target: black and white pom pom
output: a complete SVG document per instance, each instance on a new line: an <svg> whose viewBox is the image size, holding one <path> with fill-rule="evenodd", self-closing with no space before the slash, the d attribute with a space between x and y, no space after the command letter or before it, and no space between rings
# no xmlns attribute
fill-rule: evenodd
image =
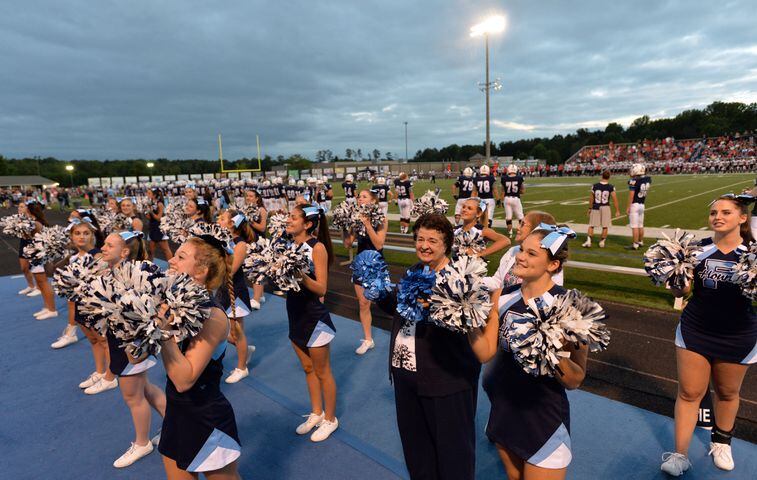
<svg viewBox="0 0 757 480"><path fill-rule="evenodd" d="M33 242L24 248L24 256L29 260L32 265L42 265L56 262L68 256L70 249L70 239L69 234L64 227L56 225L57 226L44 227L43 230L34 235Z"/></svg>
<svg viewBox="0 0 757 480"><path fill-rule="evenodd" d="M171 213L167 213L162 216L160 222L160 229L164 234L168 236L171 241L180 244L185 242L187 238L189 230L197 223L194 221L181 211L176 211Z"/></svg>
<svg viewBox="0 0 757 480"><path fill-rule="evenodd" d="M343 231L349 231L353 229L354 223L354 215L355 205L347 202L342 202L332 210L332 220L331 225L335 228L337 228Z"/></svg>
<svg viewBox="0 0 757 480"><path fill-rule="evenodd" d="M120 322L121 311L118 303L118 297L114 288L112 272L108 272L98 276L96 276L86 283L80 283L74 290L74 295L78 299L79 311L83 318L85 327L92 328L101 335L105 335L107 331L109 321Z"/></svg>
<svg viewBox="0 0 757 480"><path fill-rule="evenodd" d="M555 298L552 304L546 311L539 308L532 299L529 303L529 313L509 316L510 326L506 337L509 347L517 361L526 372L534 376L554 376L560 372L559 364L562 359L570 357L570 352L563 350L567 344L583 344L588 345L589 350L595 352L605 350L609 343L610 333L603 321L607 316L599 305L576 290L571 290Z"/></svg>
<svg viewBox="0 0 757 480"><path fill-rule="evenodd" d="M133 198L134 204L135 202L135 207L136 211L140 212L145 215L152 212L155 202L149 198L145 195L141 195L143 196L138 196Z"/></svg>
<svg viewBox="0 0 757 480"><path fill-rule="evenodd" d="M131 218L122 213L116 213L112 219L112 220L108 226L108 230L103 229L106 234L115 233L113 232L130 231L133 227Z"/></svg>
<svg viewBox="0 0 757 480"><path fill-rule="evenodd" d="M698 263L698 256L703 250L693 235L677 229L672 239L663 233L664 238L651 245L644 255L644 268L656 286L664 285L668 288L672 288L681 290L688 286L693 278L694 269Z"/></svg>
<svg viewBox="0 0 757 480"><path fill-rule="evenodd" d="M452 250L453 256L474 255L478 254L486 248L486 240L480 230L476 229L472 229L470 230L465 230L455 235Z"/></svg>
<svg viewBox="0 0 757 480"><path fill-rule="evenodd" d="M100 227L100 229L106 236L113 232L113 224L116 218L116 214L110 210L104 209L100 209L98 210L93 210L93 214L95 217Z"/></svg>
<svg viewBox="0 0 757 480"><path fill-rule="evenodd" d="M0 223L4 234L9 235L23 239L29 239L33 237L36 226L35 220L27 215L15 214L1 218Z"/></svg>
<svg viewBox="0 0 757 480"><path fill-rule="evenodd" d="M293 242L288 242L282 249L274 250L275 254L272 265L268 269L267 276L276 286L280 291L300 291L300 278L303 271L309 270L311 266L302 244L298 245Z"/></svg>
<svg viewBox="0 0 757 480"><path fill-rule="evenodd" d="M741 287L742 294L753 301L757 299L757 242L752 242L749 247L749 250L741 255L739 260L734 268L734 272L730 281L735 283Z"/></svg>
<svg viewBox="0 0 757 480"><path fill-rule="evenodd" d="M256 223L261 221L261 215L259 207L255 205L242 203L238 209L249 219ZM241 200L244 202L244 199Z"/></svg>
<svg viewBox="0 0 757 480"><path fill-rule="evenodd" d="M370 204L358 205L353 209L353 215L352 222L355 232L359 235L365 235L365 226L360 218L367 217L374 229L378 229L383 225L386 218L380 205L376 203L368 203Z"/></svg>
<svg viewBox="0 0 757 480"><path fill-rule="evenodd" d="M204 286L199 284L186 274L176 274L169 270L165 276L164 302L168 308L168 315L172 316L168 326L168 333L176 338L179 342L197 335L201 329L203 323L210 315L211 301L209 292Z"/></svg>
<svg viewBox="0 0 757 480"><path fill-rule="evenodd" d="M243 266L244 271L247 278L252 284L261 284L267 275L269 268L273 263L274 253L275 248L282 248L286 245L281 242L272 242L269 238L263 237L259 237L256 242L252 242L248 244L247 254Z"/></svg>
<svg viewBox="0 0 757 480"><path fill-rule="evenodd" d="M268 231L271 236L278 238L285 236L286 232L287 220L287 215L282 213L277 213L268 217Z"/></svg>
<svg viewBox="0 0 757 480"><path fill-rule="evenodd" d="M168 197L168 201L165 210L165 214L179 213L184 214L184 207L186 203L187 198L183 196L177 197Z"/></svg>
<svg viewBox="0 0 757 480"><path fill-rule="evenodd" d="M483 280L487 270L485 262L477 256L462 256L450 263L438 273L435 286L433 287L430 302L429 320L437 325L456 332L465 333L476 328L481 328L486 325L492 305L490 301L490 293Z"/></svg>
<svg viewBox="0 0 757 480"><path fill-rule="evenodd" d="M438 193L430 190L415 200L411 212L411 217L417 217L429 213L446 214L449 208L448 202L440 198Z"/></svg>
<svg viewBox="0 0 757 480"><path fill-rule="evenodd" d="M234 244L232 234L229 230L217 224L213 223L199 222L201 223L195 223L189 230L189 235L200 237L211 237L219 242L227 253L232 252L233 254Z"/></svg>
<svg viewBox="0 0 757 480"><path fill-rule="evenodd" d="M94 277L106 273L108 267L106 263L97 259L88 253L74 258L66 265L59 268L53 273L53 287L56 294L73 302L78 302L78 298L75 294L75 290L80 284L90 282Z"/></svg>

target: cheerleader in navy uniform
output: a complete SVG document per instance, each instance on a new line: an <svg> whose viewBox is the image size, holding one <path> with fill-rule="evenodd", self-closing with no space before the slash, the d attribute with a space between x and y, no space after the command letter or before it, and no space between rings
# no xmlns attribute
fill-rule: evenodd
<svg viewBox="0 0 757 480"><path fill-rule="evenodd" d="M251 313L250 297L242 266L246 257L248 245L252 240L254 236L247 217L243 214L235 210L227 210L218 217L218 224L233 233L234 250L229 280L234 288L219 288L216 297L217 302L226 309L227 316L231 319L231 327L230 340L236 347L238 358L237 366L225 380L226 383L235 383L249 375L248 366L256 347L248 344L244 329L244 318ZM229 292L233 292L234 296L230 297Z"/></svg>
<svg viewBox="0 0 757 480"><path fill-rule="evenodd" d="M31 266L29 261L25 256L23 252L25 247L32 244L34 242L29 238L21 238L19 241L18 255L19 259L19 265L27 283L27 287L19 291L18 294L32 297L40 295L41 291L36 286L34 280L34 276L31 270ZM17 213L21 215L31 216L28 209L27 204L22 202L18 204Z"/></svg>
<svg viewBox="0 0 757 480"><path fill-rule="evenodd" d="M136 231L142 232L144 226L142 221L139 217L134 200L130 197L123 197L119 202L119 211L131 219L131 230Z"/></svg>
<svg viewBox="0 0 757 480"><path fill-rule="evenodd" d="M290 235L295 243L305 249L310 260L310 267L304 271L301 280L301 288L299 292L291 291L287 293L286 305L289 322L289 338L305 372L311 404L311 413L307 416L307 420L297 427L296 434L303 435L318 427L310 437L312 441L317 442L327 439L338 427L338 421L335 415L337 387L330 368L330 343L335 335L335 329L328 311L320 300L327 292L329 266L333 260L332 247L325 215L320 208L312 206L303 207L298 205L290 211L285 232Z"/></svg>
<svg viewBox="0 0 757 480"><path fill-rule="evenodd" d="M211 223L212 221L210 206L203 197L197 197L186 201L184 208L184 213L195 222L200 223L200 222Z"/></svg>
<svg viewBox="0 0 757 480"><path fill-rule="evenodd" d="M163 421L158 449L161 454L168 479L198 478L200 472L208 479L240 479L237 469L241 448L233 408L220 390L224 358L230 327L229 320L222 307L213 302L210 317L205 320L199 334L178 344L173 336L162 342L161 354L167 375L166 390L166 413ZM227 288L233 250L231 246L209 235L189 238L177 251L169 263L169 270L187 274L210 291L220 288Z"/></svg>
<svg viewBox="0 0 757 480"><path fill-rule="evenodd" d="M384 223L378 228L374 229L370 219L362 216L363 231L353 232L346 238L345 245L351 248L353 241L357 239L357 254L367 250L375 250L383 255L382 251L388 229L388 218L385 217ZM364 337L354 353L362 355L375 347L371 329L372 324L371 303L364 296L364 288L353 276L352 281L354 285L354 289L359 302L359 315L364 333ZM378 204L378 195L373 191L365 189L360 191L357 198L357 205L363 205L371 203Z"/></svg>
<svg viewBox="0 0 757 480"><path fill-rule="evenodd" d="M262 199L258 191L254 189L250 189L245 192L245 204L258 207L259 218L256 222L255 219L248 219L249 223L254 235L253 241L257 241L258 238L266 236L267 216L267 211L264 206ZM250 302L252 310L260 310L261 304L265 302L264 291L264 285L256 283L253 287L253 297Z"/></svg>
<svg viewBox="0 0 757 480"><path fill-rule="evenodd" d="M44 265L31 265L30 271L33 275L39 292L35 295L41 295L43 300L43 309L33 314L37 320L43 320L53 318L59 316L55 304L54 293L48 280ZM49 225L45 218L43 205L35 200L25 202L26 214L35 220L35 234L41 232L44 227L48 227ZM35 296L34 290L28 296ZM22 211L21 206L19 211Z"/></svg>
<svg viewBox="0 0 757 480"><path fill-rule="evenodd" d="M731 471L734 467L730 444L739 405L739 392L749 365L757 363L757 319L750 300L741 293L740 287L731 282L733 268L752 241L748 206L733 195L723 195L710 204L709 225L715 236L700 241L703 250L697 257L699 262L694 270L693 286L683 291L673 290L674 295L682 296L691 292L691 298L682 313L675 337L679 382L675 408L675 452L663 454L662 471L674 476L682 475L691 465L687 456L689 446L698 418L699 405L711 383L715 394L713 398L714 420L709 451L717 468Z"/></svg>
<svg viewBox="0 0 757 480"><path fill-rule="evenodd" d="M152 188L147 191L147 197L151 200L152 204L151 208L147 215L149 221L148 225L149 237L149 258L153 260L156 246L162 250L166 260L170 260L173 255L168 244L168 236L163 233L160 229L160 221L164 214L165 208L163 192L158 188Z"/></svg>
<svg viewBox="0 0 757 480"><path fill-rule="evenodd" d="M526 313L547 312L555 297L567 291L554 283L553 276L560 271L568 255L567 243L569 238L575 238L574 232L543 223L522 241L513 271L523 282L495 293L491 297L498 311L493 311L485 328L471 345L481 361L490 361L484 373L482 383L491 403L491 410L485 433L496 446L509 479L564 479L572 457L570 431L570 410L566 391L578 388L585 377L588 346L567 345L564 349L570 355L561 359L555 376L535 376L525 372L510 351L508 339L512 333L511 320Z"/></svg>
<svg viewBox="0 0 757 480"><path fill-rule="evenodd" d="M479 198L473 197L464 201L460 210L460 217L462 221L462 225L455 230L455 237L457 238L465 232L469 232L484 239L485 242L491 242L491 245L486 245L483 250L476 252L463 252L469 254L474 253L481 257L486 257L508 247L511 242L506 236L498 233L491 228L483 225L483 222L488 220L486 212L487 204Z"/></svg>
<svg viewBox="0 0 757 480"><path fill-rule="evenodd" d="M148 357L136 363L131 363L120 341L109 329L106 334L109 357L109 370L120 379L112 381L120 388L124 401L130 410L135 430L135 439L127 451L112 464L115 468L127 467L153 451L153 446L149 436L151 417L151 408L155 409L161 416L165 416L166 404L166 396L159 388L151 384L147 377L147 371L157 363L155 357ZM118 233L113 233L106 237L102 250L102 259L112 268L123 262L147 260L147 251L144 241L144 234L140 231L125 231ZM103 378L91 388L105 390L107 379Z"/></svg>

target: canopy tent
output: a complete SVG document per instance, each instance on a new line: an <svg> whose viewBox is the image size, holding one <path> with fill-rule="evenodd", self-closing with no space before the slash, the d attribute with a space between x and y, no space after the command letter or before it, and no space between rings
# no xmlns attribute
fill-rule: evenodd
<svg viewBox="0 0 757 480"><path fill-rule="evenodd" d="M49 187L58 184L55 181L38 175L28 175L26 176L0 176L0 187L11 187L16 186L20 187L39 186Z"/></svg>

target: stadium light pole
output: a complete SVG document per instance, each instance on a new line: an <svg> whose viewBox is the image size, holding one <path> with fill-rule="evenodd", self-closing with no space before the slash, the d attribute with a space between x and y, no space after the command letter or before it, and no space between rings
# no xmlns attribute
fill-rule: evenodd
<svg viewBox="0 0 757 480"><path fill-rule="evenodd" d="M408 137L407 128L408 122L406 121L404 122L405 134L405 163L409 162L408 161Z"/></svg>
<svg viewBox="0 0 757 480"><path fill-rule="evenodd" d="M489 35L502 32L505 28L505 18L502 16L491 16L482 22L471 27L470 32L471 37L485 36L485 83L479 83L479 88L485 92L486 112L486 134L485 153L487 164L490 159L491 146L490 137L490 89L498 90L502 87L498 78L490 83L489 70Z"/></svg>
<svg viewBox="0 0 757 480"><path fill-rule="evenodd" d="M74 187L73 180L73 174L74 166L72 165L66 165L65 167L66 171L68 171L70 178L70 183L72 189Z"/></svg>

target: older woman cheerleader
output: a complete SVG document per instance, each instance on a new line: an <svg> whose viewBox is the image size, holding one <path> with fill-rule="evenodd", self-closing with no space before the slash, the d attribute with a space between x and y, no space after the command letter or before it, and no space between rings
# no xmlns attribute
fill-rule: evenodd
<svg viewBox="0 0 757 480"><path fill-rule="evenodd" d="M294 243L304 249L311 266L305 270L301 278L301 291L288 291L286 302L289 325L289 338L305 373L311 405L311 411L306 420L296 428L296 434L303 435L309 433L314 427L318 427L309 439L315 442L326 440L338 427L338 420L335 415L337 387L330 366L330 343L335 335L335 329L328 311L321 301L327 290L329 264L333 261L332 247L325 215L320 208L312 206L305 207L297 206L289 213L286 231L292 238Z"/></svg>
<svg viewBox="0 0 757 480"><path fill-rule="evenodd" d="M481 257L485 257L502 250L510 245L510 239L483 224L487 221L486 203L475 196L464 201L460 213L460 217L462 221L462 225L455 230L455 245L462 247L465 251L455 253L462 254L475 254ZM491 245L486 244L491 241Z"/></svg>
<svg viewBox="0 0 757 480"><path fill-rule="evenodd" d="M713 404L715 420L711 435L710 454L716 467L723 470L733 470L735 466L730 446L738 410L741 385L750 365L757 362L757 319L750 299L744 296L731 277L735 266L753 240L750 228L750 216L748 206L733 195L724 195L712 202L709 208L709 225L715 236L700 241L701 252L697 256L697 263L693 272L693 283L681 290L672 289L675 297L691 293L691 298L682 312L675 338L679 384L675 407L675 451L663 455L662 471L674 476L681 476L691 465L687 455L693 432L697 423L699 404L712 383L714 391Z"/></svg>
<svg viewBox="0 0 757 480"><path fill-rule="evenodd" d="M230 331L229 320L221 306L213 302L210 315L204 322L198 335L178 343L173 336L162 342L161 354L167 375L166 392L166 412L163 422L159 446L168 480L197 478L201 472L208 479L238 479L238 459L242 452L233 409L219 388L223 372L223 360ZM188 274L196 283L203 285L210 291L227 287L226 279L230 277L232 253L231 246L210 235L192 236L183 244L169 262L170 271Z"/></svg>
<svg viewBox="0 0 757 480"><path fill-rule="evenodd" d="M352 232L346 238L344 245L352 248L353 241L357 240L357 254L369 250L376 251L383 255L383 248L389 223L385 216L383 223L378 227L374 227L372 219L362 215L360 219L362 224L360 229ZM363 355L370 349L374 348L375 344L372 338L372 325L371 302L364 297L364 288L353 274L354 289L359 302L359 316L364 333L364 337L355 351L356 355ZM372 204L378 205L378 195L371 190L365 189L360 191L357 197L357 206Z"/></svg>

